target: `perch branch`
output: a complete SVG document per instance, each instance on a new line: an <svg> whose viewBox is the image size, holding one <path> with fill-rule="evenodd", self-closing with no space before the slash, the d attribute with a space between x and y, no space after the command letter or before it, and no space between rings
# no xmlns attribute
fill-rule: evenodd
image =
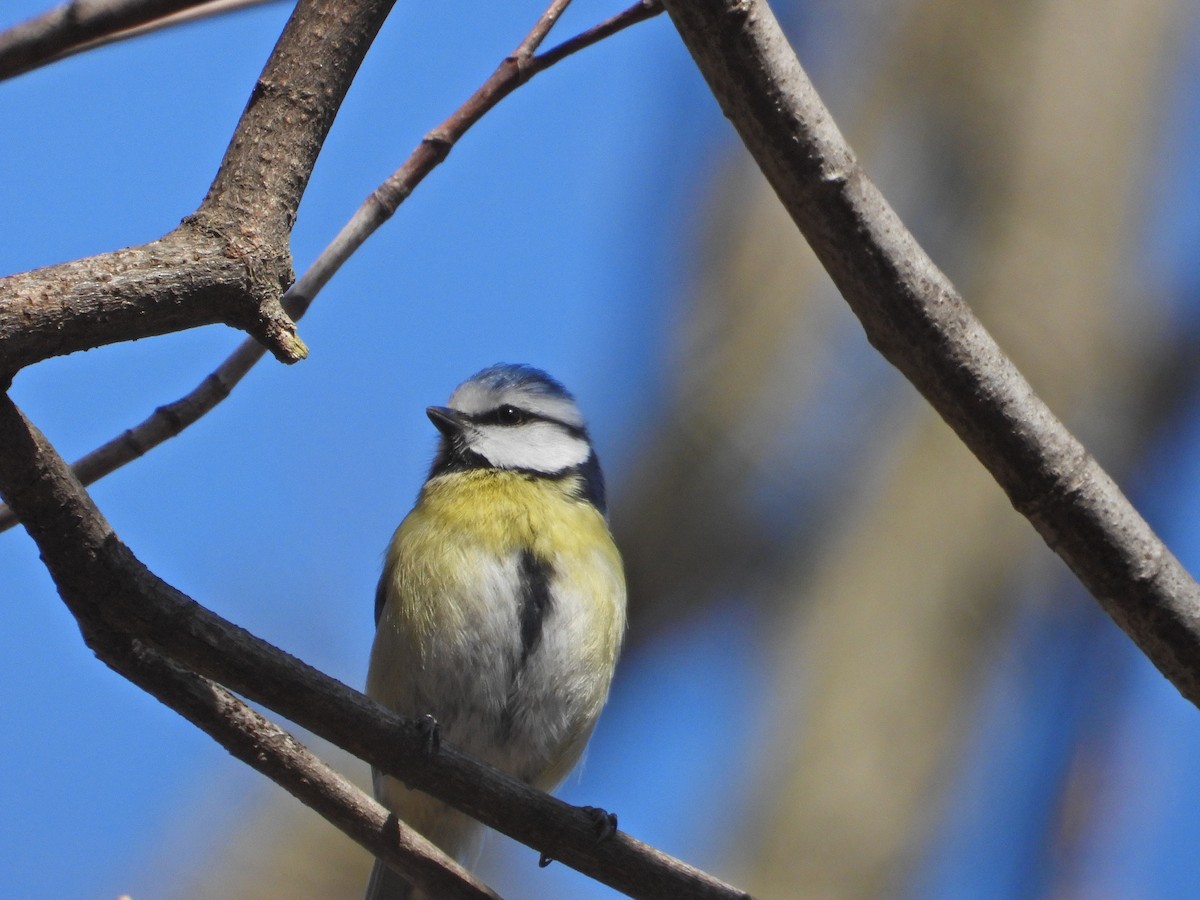
<svg viewBox="0 0 1200 900"><path fill-rule="evenodd" d="M588 813L538 791L446 744L431 756L422 730L377 703L216 615L154 575L121 542L68 467L42 435L3 394L0 398L0 493L34 539L62 597L95 654L116 668L127 663L134 638L192 671L272 710L410 785L424 791L545 854L634 897L744 898L746 894L621 832L597 844L593 819Z"/></svg>
<svg viewBox="0 0 1200 900"><path fill-rule="evenodd" d="M265 718L224 688L179 666L154 649L133 638L122 654L105 660L114 670L161 701L220 743L231 755L268 777L366 849L392 865L434 896L470 900L498 900L497 895L443 852L326 765L294 737Z"/></svg>

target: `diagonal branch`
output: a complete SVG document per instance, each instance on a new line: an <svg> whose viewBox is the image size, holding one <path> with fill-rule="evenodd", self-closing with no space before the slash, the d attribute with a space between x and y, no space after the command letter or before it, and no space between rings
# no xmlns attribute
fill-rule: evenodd
<svg viewBox="0 0 1200 900"><path fill-rule="evenodd" d="M997 480L1013 503L1116 621L1187 698L1200 705L1200 588L1127 500L1108 475L1038 397L863 172L797 60L765 0L664 0L665 6L720 105L866 331L868 340L913 383Z"/></svg>
<svg viewBox="0 0 1200 900"><path fill-rule="evenodd" d="M250 228L283 240L290 234L302 196L322 146L361 63L395 0L301 0L289 19L250 96L213 183L196 216L205 228Z"/></svg>
<svg viewBox="0 0 1200 900"><path fill-rule="evenodd" d="M102 0L72 0L0 32L0 80L8 79L89 49L185 22L277 0Z"/></svg>
<svg viewBox="0 0 1200 900"><path fill-rule="evenodd" d="M332 770L293 737L220 686L173 663L156 650L134 639L119 658L107 660L114 670L183 716L218 742L236 758L267 776L376 856L389 863L435 896L465 900L498 900L497 895L428 840L403 823L343 777Z"/></svg>
<svg viewBox="0 0 1200 900"><path fill-rule="evenodd" d="M571 55L613 35L626 28L659 14L663 10L657 0L642 0L622 12L520 64L520 46L464 104L432 132L445 142L444 153L430 152L428 138L417 147L403 165L366 199L350 220L282 299L284 309L293 320L299 320L325 285L358 248L389 219L420 182L445 159L451 147L476 123L519 85ZM248 339L186 396L158 408L142 422L78 460L73 467L76 477L86 486L148 452L162 442L177 435L220 403L266 352L259 342ZM9 509L0 505L0 533L18 522ZM521 46L525 47L546 19L546 14Z"/></svg>
<svg viewBox="0 0 1200 900"><path fill-rule="evenodd" d="M67 466L42 435L3 394L0 398L0 492L34 539L65 603L78 621L89 647L115 669L129 664L131 643L135 639L183 666L279 713L385 772L464 811L488 825L608 885L636 897L744 898L745 894L620 832L597 844L594 820L588 813L538 791L444 744L433 756L420 729L375 702L214 614L155 576L122 543Z"/></svg>
<svg viewBox="0 0 1200 900"><path fill-rule="evenodd" d="M533 68L538 72L555 64L563 59L612 35L632 25L657 16L665 10L660 0L640 0L631 6L592 27L538 55L533 60Z"/></svg>
<svg viewBox="0 0 1200 900"><path fill-rule="evenodd" d="M0 374L7 376L42 358L221 321L246 331L286 363L302 359L307 351L278 300L292 277L289 238L296 211L318 153L364 55L394 0L302 0L289 20L251 96L209 192L198 210L167 236L148 244L0 279Z"/></svg>

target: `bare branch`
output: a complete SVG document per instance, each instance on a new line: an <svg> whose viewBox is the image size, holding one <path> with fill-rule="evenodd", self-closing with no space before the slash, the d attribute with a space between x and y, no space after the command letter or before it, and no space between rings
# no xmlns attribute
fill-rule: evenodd
<svg viewBox="0 0 1200 900"><path fill-rule="evenodd" d="M291 277L289 237L296 210L320 148L361 61L393 0L303 0L289 21L251 97L208 195L196 213L163 239L137 247L0 279L0 373L10 376L24 366L49 356L220 321L247 331L286 363L302 359L307 351L278 300Z"/></svg>
<svg viewBox="0 0 1200 900"><path fill-rule="evenodd" d="M658 0L644 0L525 63L523 68L515 62L520 46L469 99L432 133L444 142L444 152L430 152L428 139L418 146L403 165L365 201L304 274L289 288L282 301L286 313L296 322L304 315L314 298L350 256L394 213L422 180L445 159L454 143L516 87L567 57L662 11ZM265 353L261 344L249 339L187 395L154 411L147 419L77 461L73 468L78 479L86 486L145 454L152 448L178 434L220 403ZM0 505L0 533L18 522L11 511Z"/></svg>
<svg viewBox="0 0 1200 900"><path fill-rule="evenodd" d="M373 191L289 293L287 300L307 305L340 267L399 207L432 170L445 160L454 146L471 127L520 85L573 53L592 45L630 26L659 14L663 8L654 0L642 1L542 55L529 57L525 48L544 39L547 18L557 4L552 6L522 43L460 107L438 126L429 132L401 167Z"/></svg>
<svg viewBox="0 0 1200 900"><path fill-rule="evenodd" d="M74 475L84 485L90 484L143 455L164 441L179 434L228 396L232 388L266 352L257 341L246 340L212 373L184 397L158 408L142 422L79 459L72 467ZM6 505L0 504L0 533L19 523L16 517Z"/></svg>
<svg viewBox="0 0 1200 900"><path fill-rule="evenodd" d="M759 0L663 0L666 7L721 106L866 331L868 340L917 387L997 480L1012 501L1118 623L1189 700L1200 705L1200 589L1103 470L1037 396L862 171L792 51L768 4Z"/></svg>
<svg viewBox="0 0 1200 900"><path fill-rule="evenodd" d="M527 46L540 44L553 21L548 19L558 5L567 5L556 0L521 44L454 113L426 135L402 166L369 195L356 212L287 294L288 311L299 317L319 291L354 252L393 214L430 172L443 162L453 147L472 126L522 84L574 53L662 12L662 6L655 0L643 0L542 55L528 57Z"/></svg>
<svg viewBox="0 0 1200 900"><path fill-rule="evenodd" d="M279 321L262 310L268 299L280 296L291 277L290 259L285 250L261 248L256 254L231 252L230 245L186 224L161 239L144 245L0 278L0 372L10 374L38 360L104 345L219 322L230 324L261 336L281 353L295 354L279 348Z"/></svg>
<svg viewBox="0 0 1200 900"><path fill-rule="evenodd" d="M317 156L345 96L370 45L395 0L302 0L289 20L252 93L209 192L195 216L204 227L259 232L270 238L286 239L294 223L296 213Z"/></svg>
<svg viewBox="0 0 1200 900"><path fill-rule="evenodd" d="M635 897L743 898L745 894L620 832L597 844L593 818L585 811L548 796L446 744L430 756L425 737L416 726L360 694L209 611L151 573L119 539L55 450L4 395L0 400L0 493L33 537L65 603L79 622L87 643L101 659L118 668L128 660L133 638L159 651L177 663L279 713L382 770L462 810L490 826L594 878Z"/></svg>
<svg viewBox="0 0 1200 900"><path fill-rule="evenodd" d="M86 44L175 14L181 11L206 4L209 0L116 0L95 2L72 0L0 32L0 79L11 78L79 50Z"/></svg>
<svg viewBox="0 0 1200 900"><path fill-rule="evenodd" d="M0 80L13 77L84 51L187 22L278 0L72 0L0 33Z"/></svg>
<svg viewBox="0 0 1200 900"><path fill-rule="evenodd" d="M530 32L514 52L513 57L520 59L527 59L535 52L557 22L572 0L552 0L551 4L543 14Z"/></svg>
<svg viewBox="0 0 1200 900"><path fill-rule="evenodd" d="M662 0L641 0L625 10L545 52L534 58L535 68L540 71L553 65L565 58L610 36L632 25L656 16L663 12Z"/></svg>
<svg viewBox="0 0 1200 900"><path fill-rule="evenodd" d="M108 661L113 669L203 730L238 759L268 777L358 843L437 896L464 900L497 899L497 895L451 858L317 758L303 744L218 685L175 664L154 649L133 638L126 653Z"/></svg>

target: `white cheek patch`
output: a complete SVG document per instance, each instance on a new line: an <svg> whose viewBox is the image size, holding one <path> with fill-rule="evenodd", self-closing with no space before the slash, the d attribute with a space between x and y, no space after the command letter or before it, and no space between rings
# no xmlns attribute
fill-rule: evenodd
<svg viewBox="0 0 1200 900"><path fill-rule="evenodd" d="M484 457L491 465L500 468L513 468L526 469L546 474L556 474L584 463L590 455L590 447L587 441L552 423L536 421L520 426L477 426L467 434L470 449Z"/></svg>

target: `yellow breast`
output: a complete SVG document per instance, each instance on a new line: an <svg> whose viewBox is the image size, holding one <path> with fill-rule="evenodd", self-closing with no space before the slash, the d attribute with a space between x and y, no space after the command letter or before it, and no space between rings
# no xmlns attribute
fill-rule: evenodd
<svg viewBox="0 0 1200 900"><path fill-rule="evenodd" d="M433 637L470 629L484 611L475 606L487 604L489 564L529 550L553 567L557 590L574 599L572 615L585 615L590 621L587 655L598 654L610 668L615 662L625 622L625 585L620 557L603 517L594 506L575 497L574 478L552 480L504 470L478 469L438 476L425 484L417 505L398 528L387 553L384 578L390 589L392 623L406 629L419 646Z"/></svg>

